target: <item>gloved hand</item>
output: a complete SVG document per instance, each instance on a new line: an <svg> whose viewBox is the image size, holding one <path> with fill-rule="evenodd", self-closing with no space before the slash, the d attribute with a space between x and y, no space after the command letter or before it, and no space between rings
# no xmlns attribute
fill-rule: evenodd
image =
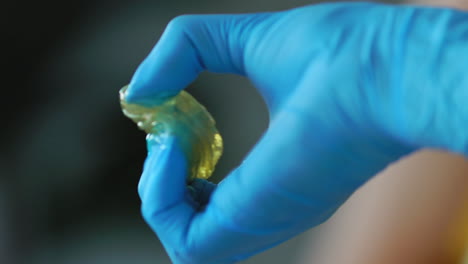
<svg viewBox="0 0 468 264"><path fill-rule="evenodd" d="M451 10L382 5L369 3L335 3L309 6L282 12L238 15L192 15L178 17L171 22L157 45L137 70L130 85L127 101L149 104L176 94L194 80L201 71L231 73L246 76L255 84L267 103L271 116L268 130L242 164L217 186L204 181L198 181L193 184L195 191L188 191L185 181L187 164L175 138L168 138L160 145L149 142L149 154L139 186L144 218L159 237L174 263L232 263L274 246L326 220L360 186L390 163L422 147L435 147L468 155L468 13Z"/></svg>

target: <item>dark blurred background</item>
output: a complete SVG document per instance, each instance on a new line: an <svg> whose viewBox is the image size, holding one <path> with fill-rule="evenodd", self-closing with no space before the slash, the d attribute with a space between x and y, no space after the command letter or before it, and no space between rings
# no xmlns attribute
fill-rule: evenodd
<svg viewBox="0 0 468 264"><path fill-rule="evenodd" d="M143 133L137 130L135 125L121 114L118 99L118 90L129 81L135 69L157 41L170 19L178 15L190 13L233 13L281 10L317 2L309 0L171 0L113 1L107 0L60 2L46 1L7 1L2 4L2 21L4 78L0 108L4 121L0 136L0 263L10 264L139 263L170 263L157 238L141 219L139 208L140 203L136 189L146 152ZM225 151L215 173L215 180L221 179L239 163L267 127L268 117L263 101L248 81L240 77L224 75L204 74L187 89L212 112L225 141ZM245 263L300 263L299 252L306 250L316 239L303 238L319 231L313 230L274 249L250 259Z"/></svg>

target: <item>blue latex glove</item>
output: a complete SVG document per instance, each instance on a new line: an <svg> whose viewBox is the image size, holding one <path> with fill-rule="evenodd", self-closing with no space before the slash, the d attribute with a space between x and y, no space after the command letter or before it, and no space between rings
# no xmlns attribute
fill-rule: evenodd
<svg viewBox="0 0 468 264"><path fill-rule="evenodd" d="M269 107L271 118L269 129L241 165L216 187L204 181L194 182L195 192L190 192L186 186L186 162L175 138L168 138L160 145L149 142L150 151L139 187L144 218L159 237L174 263L232 263L267 249L325 221L355 190L390 163L422 147L434 147L468 155L468 13L453 10L394 6L366 3L336 3L310 6L276 13L233 15L194 15L178 17L171 22L157 45L138 69L131 83L127 100L142 103L150 103L175 94L192 82L202 70L247 76L259 90Z"/></svg>

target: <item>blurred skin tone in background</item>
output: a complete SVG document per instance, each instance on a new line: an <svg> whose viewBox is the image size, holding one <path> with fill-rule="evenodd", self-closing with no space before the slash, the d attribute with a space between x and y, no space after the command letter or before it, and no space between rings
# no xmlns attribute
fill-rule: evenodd
<svg viewBox="0 0 468 264"><path fill-rule="evenodd" d="M456 223L464 209L464 205L468 200L468 164L464 158L441 152L423 151L395 164L373 179L356 193L330 220L322 226L320 245L311 245L315 250L306 252L303 263L320 263L326 264L339 263L366 264L377 263L440 264L461 263L456 261L465 252L460 252L460 243L455 236L463 230Z"/></svg>
<svg viewBox="0 0 468 264"><path fill-rule="evenodd" d="M3 96L8 99L2 106L8 120L1 133L0 176L0 263L16 264L149 263L170 263L157 238L141 219L136 188L145 154L144 135L120 113L117 91L127 83L136 67L154 45L170 19L183 13L222 13L275 11L314 3L318 1L251 0L225 1L200 0L146 1L102 1L71 3L33 2L25 6L14 2L6 2L4 18L10 26L5 34L8 39L5 57L11 71L7 76L7 84ZM425 151L394 165L364 186L327 223L277 247L249 260L245 263L302 263L333 264L340 263L361 264L373 263L453 264L455 234L459 233L454 226L463 207L464 194L468 193L468 164L462 158L444 153ZM219 180L238 164L266 128L268 119L262 100L246 80L238 77L206 74L188 88L213 114L226 143L226 151L216 171L215 179ZM468 7L467 1L413 1L414 4L455 6L459 8Z"/></svg>

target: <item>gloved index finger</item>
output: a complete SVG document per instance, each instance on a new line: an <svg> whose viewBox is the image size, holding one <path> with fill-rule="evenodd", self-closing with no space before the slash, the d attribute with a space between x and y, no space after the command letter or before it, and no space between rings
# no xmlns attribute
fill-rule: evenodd
<svg viewBox="0 0 468 264"><path fill-rule="evenodd" d="M245 31L241 30L247 15L186 15L175 18L170 22L158 43L138 68L132 79L125 99L130 102L151 105L157 104L167 98L175 95L193 81L201 71L205 70L222 73L244 74L243 57L243 44Z"/></svg>

